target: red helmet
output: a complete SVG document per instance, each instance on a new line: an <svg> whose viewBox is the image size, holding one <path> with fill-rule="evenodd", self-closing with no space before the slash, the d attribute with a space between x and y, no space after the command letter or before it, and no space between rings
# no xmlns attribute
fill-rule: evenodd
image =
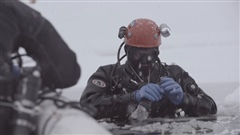
<svg viewBox="0 0 240 135"><path fill-rule="evenodd" d="M161 34L160 29L157 24L153 21L148 19L141 18L133 21L128 25L127 29L126 34L124 37L124 42L128 45L136 47L149 48L156 47L160 46L161 42Z"/></svg>

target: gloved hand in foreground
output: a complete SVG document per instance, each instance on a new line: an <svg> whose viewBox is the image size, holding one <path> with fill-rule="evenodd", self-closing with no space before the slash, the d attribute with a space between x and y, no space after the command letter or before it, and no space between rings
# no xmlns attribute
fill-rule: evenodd
<svg viewBox="0 0 240 135"><path fill-rule="evenodd" d="M165 95L168 97L170 101L176 105L180 104L183 99L183 91L180 85L171 78L169 77L161 77L161 82L160 86L164 91Z"/></svg>
<svg viewBox="0 0 240 135"><path fill-rule="evenodd" d="M142 87L141 88L141 89L136 91L135 94L137 100L139 103L142 99L146 99L149 100L153 102L153 101L157 101L161 100L164 92L162 88L160 88L160 86L156 84L150 83L148 84L147 84Z"/></svg>

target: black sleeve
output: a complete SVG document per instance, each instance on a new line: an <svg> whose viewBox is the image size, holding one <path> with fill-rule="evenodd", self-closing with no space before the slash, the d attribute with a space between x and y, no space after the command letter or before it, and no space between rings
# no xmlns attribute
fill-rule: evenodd
<svg viewBox="0 0 240 135"><path fill-rule="evenodd" d="M1 14L5 20L4 20L2 24L4 28L2 32L7 34L1 34L3 41L1 46L8 46L6 50L9 52L14 50L15 48L22 47L26 50L27 54L29 55L39 62L42 71L43 85L58 88L65 88L76 84L80 76L80 68L77 62L76 55L68 46L61 37L56 30L49 21L42 17L40 13L34 10L21 2L17 1L9 1L1 2L2 7Z"/></svg>
<svg viewBox="0 0 240 135"><path fill-rule="evenodd" d="M73 85L76 84L80 76L80 68L77 62L76 56L74 52L70 49L57 32L51 24L46 20L39 31L40 32L36 35L34 40L31 39L33 38L25 37L26 41L23 45L29 55L38 60L42 69L43 81L43 83L49 86L53 85L53 87L61 88L65 88Z"/></svg>
<svg viewBox="0 0 240 135"><path fill-rule="evenodd" d="M109 66L101 67L89 78L88 83L81 96L80 101L81 106L86 106L89 104L93 104L98 110L97 115L94 117L98 119L103 118L111 118L122 117L126 116L128 104L132 102L136 102L135 98L134 93L121 94L113 94L111 91L111 86L109 85L110 73L113 66L111 65Z"/></svg>
<svg viewBox="0 0 240 135"><path fill-rule="evenodd" d="M212 114L216 114L217 112L217 107L213 99L208 95L200 88L192 77L185 71L180 67L176 65L173 65L175 72L177 71L178 73L175 73L175 78L179 78L174 81L176 81L180 84L184 92L184 96L183 100L179 106L180 107L184 110L186 115L191 116L202 116Z"/></svg>

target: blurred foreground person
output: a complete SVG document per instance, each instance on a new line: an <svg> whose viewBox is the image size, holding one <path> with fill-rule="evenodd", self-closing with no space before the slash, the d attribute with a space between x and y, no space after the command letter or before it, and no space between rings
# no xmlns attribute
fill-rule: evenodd
<svg viewBox="0 0 240 135"><path fill-rule="evenodd" d="M1 118L0 125L0 135L10 135L19 130L16 130L16 125L19 127L24 127L19 134L23 134L27 135L29 129L34 130L35 126L27 119L31 119L34 105L38 94L37 87L47 87L52 89L61 88L66 88L74 85L77 83L80 76L80 67L77 62L75 54L67 45L49 21L44 18L41 14L18 0L1 0L1 8L0 13L1 17L0 30L1 34L0 49L1 53L0 54L0 99L1 103L0 114ZM34 69L27 75L23 79L20 75L20 68L12 64L12 54L16 53L20 47L25 49L28 56L32 57L39 65L39 68ZM17 103L18 108L20 108L20 113L17 113L11 103ZM33 89L28 90L25 85L18 86L20 81L22 81ZM15 117L21 115L21 119Z"/></svg>
<svg viewBox="0 0 240 135"><path fill-rule="evenodd" d="M118 38L124 38L124 41L119 48L118 57L118 62L115 64L107 65L99 67L97 71L90 76L86 87L80 99L80 104L83 106L90 104L94 105L98 110L97 114L95 117L96 119L109 118L113 121L122 121L135 120L139 121L155 117L172 118L182 116L191 116L195 117L216 114L217 112L217 108L213 99L209 96L200 88L192 77L178 65L167 65L166 63L162 63L158 56L159 56L159 47L161 44L161 36L166 37L170 35L169 31L169 27L165 24L160 25L160 28L154 21L142 18L132 21L127 27L124 26L120 28ZM123 44L124 45L125 56L120 57L120 51ZM126 64L120 64L120 61L126 56L127 58Z"/></svg>

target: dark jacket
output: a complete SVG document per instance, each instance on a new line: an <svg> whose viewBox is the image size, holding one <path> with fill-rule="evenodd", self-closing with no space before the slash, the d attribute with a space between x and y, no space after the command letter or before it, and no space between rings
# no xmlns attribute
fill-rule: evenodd
<svg viewBox="0 0 240 135"><path fill-rule="evenodd" d="M93 104L98 110L97 115L94 117L97 119L105 118L109 118L117 120L126 120L130 114L131 106L136 106L137 102L135 98L135 91L141 88L145 83L140 83L140 81L137 77L132 71L127 64L119 66L115 66L117 67L113 73L114 65L110 65L102 66L89 78L88 83L81 97L80 102L81 106L86 106L89 104ZM153 83L160 84L160 76L168 76L173 78L176 82L180 84L184 92L184 97L182 102L177 106L172 103L168 98L164 96L159 102L152 102L151 107L150 117L174 117L176 112L180 108L184 111L186 116L201 116L211 114L216 114L217 110L216 104L213 99L206 94L196 83L192 77L180 67L176 65L169 65L157 63L151 73L151 77L150 82Z"/></svg>
<svg viewBox="0 0 240 135"><path fill-rule="evenodd" d="M0 10L1 20L0 27L1 37L0 46L1 54L1 58L6 58L20 47L24 48L28 55L32 57L39 62L42 71L43 85L58 88L64 88L69 87L77 83L80 76L80 68L77 62L75 53L71 50L63 40L49 21L42 17L40 13L27 6L18 0L1 0Z"/></svg>

